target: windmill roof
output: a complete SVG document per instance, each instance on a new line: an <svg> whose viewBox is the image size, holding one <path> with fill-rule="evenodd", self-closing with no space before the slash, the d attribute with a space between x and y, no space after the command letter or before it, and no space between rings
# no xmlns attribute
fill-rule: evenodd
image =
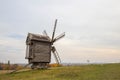
<svg viewBox="0 0 120 80"><path fill-rule="evenodd" d="M28 33L27 40L26 42L30 40L41 41L50 42L50 40L49 36L46 36L38 34Z"/></svg>

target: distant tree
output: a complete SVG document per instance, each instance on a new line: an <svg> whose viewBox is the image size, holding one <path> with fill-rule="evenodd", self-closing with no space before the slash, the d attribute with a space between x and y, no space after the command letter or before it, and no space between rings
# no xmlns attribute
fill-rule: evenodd
<svg viewBox="0 0 120 80"><path fill-rule="evenodd" d="M7 70L11 69L10 68L10 61L8 59Z"/></svg>
<svg viewBox="0 0 120 80"><path fill-rule="evenodd" d="M0 61L0 70L2 70L2 63Z"/></svg>
<svg viewBox="0 0 120 80"><path fill-rule="evenodd" d="M10 64L10 61L6 62L8 63L0 63L0 70L11 70L22 69L24 67L17 64Z"/></svg>
<svg viewBox="0 0 120 80"><path fill-rule="evenodd" d="M11 66L11 70L16 70L18 66L18 64L14 64Z"/></svg>
<svg viewBox="0 0 120 80"><path fill-rule="evenodd" d="M90 63L90 60L87 60L87 63Z"/></svg>

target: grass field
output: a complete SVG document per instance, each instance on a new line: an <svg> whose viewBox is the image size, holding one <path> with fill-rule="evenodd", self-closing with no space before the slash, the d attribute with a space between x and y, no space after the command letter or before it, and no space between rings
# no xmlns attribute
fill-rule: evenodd
<svg viewBox="0 0 120 80"><path fill-rule="evenodd" d="M47 70L33 70L18 72L12 74L4 73L2 74L0 70L0 80L120 80L120 64L104 64L102 65L89 65L75 66L63 67L59 67L51 68Z"/></svg>

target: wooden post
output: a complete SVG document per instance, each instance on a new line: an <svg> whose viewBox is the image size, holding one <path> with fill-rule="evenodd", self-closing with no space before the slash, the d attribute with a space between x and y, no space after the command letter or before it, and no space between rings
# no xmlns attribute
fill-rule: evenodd
<svg viewBox="0 0 120 80"><path fill-rule="evenodd" d="M8 59L8 70L10 70L10 61Z"/></svg>

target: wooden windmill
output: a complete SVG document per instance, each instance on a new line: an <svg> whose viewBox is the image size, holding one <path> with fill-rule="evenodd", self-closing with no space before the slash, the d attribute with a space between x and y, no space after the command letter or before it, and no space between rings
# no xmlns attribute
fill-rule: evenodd
<svg viewBox="0 0 120 80"><path fill-rule="evenodd" d="M29 64L32 64L31 68L33 69L36 68L47 68L49 63L50 63L51 59L51 52L52 52L54 56L57 63L60 64L61 62L61 60L55 47L53 44L57 41L65 36L65 33L63 33L56 37L55 36L56 27L57 23L57 19L56 18L54 27L52 37L51 39L47 34L46 31L43 31L43 35L36 34L30 33L29 32L26 40L27 49L26 47L26 57L24 58L28 59Z"/></svg>

